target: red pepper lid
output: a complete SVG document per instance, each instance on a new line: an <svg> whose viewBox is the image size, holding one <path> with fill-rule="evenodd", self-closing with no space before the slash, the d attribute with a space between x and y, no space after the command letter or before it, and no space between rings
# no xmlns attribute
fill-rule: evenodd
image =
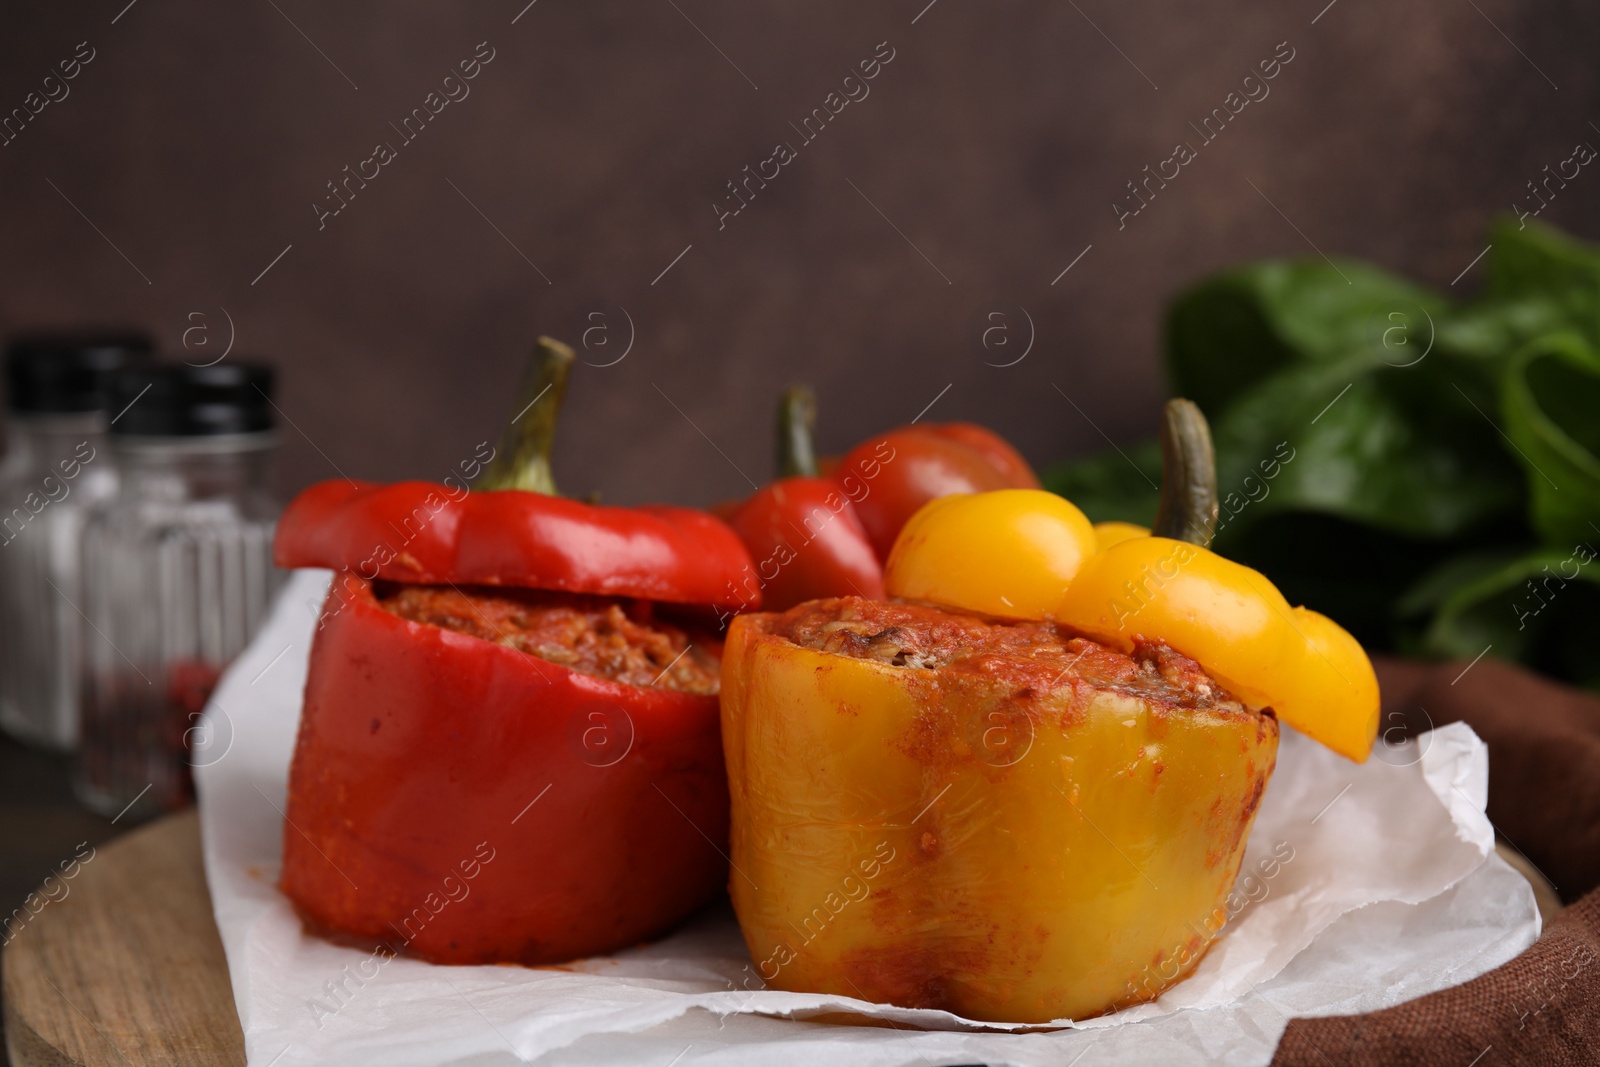
<svg viewBox="0 0 1600 1067"><path fill-rule="evenodd" d="M629 508L593 505L541 493L514 489L468 493L441 484L413 481L385 485L332 479L310 487L293 500L278 523L274 548L275 562L282 567L325 567L348 570L362 577L421 584L504 585L722 607L749 608L760 601L749 556L736 534L720 519L695 509L658 505Z"/></svg>
<svg viewBox="0 0 1600 1067"><path fill-rule="evenodd" d="M347 570L365 578L424 584L517 586L745 610L760 605L759 588L748 553L732 529L710 514L692 509L659 505L625 508L589 504L557 496L549 462L556 417L574 357L570 347L541 337L521 389L520 408L474 490L415 480L387 485L334 479L310 487L293 500L278 523L274 548L275 562L281 567L324 567Z"/></svg>

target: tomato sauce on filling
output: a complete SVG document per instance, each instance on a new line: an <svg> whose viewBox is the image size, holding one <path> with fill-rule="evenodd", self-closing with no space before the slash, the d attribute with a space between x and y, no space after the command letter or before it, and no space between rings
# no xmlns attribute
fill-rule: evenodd
<svg viewBox="0 0 1600 1067"><path fill-rule="evenodd" d="M807 602L782 614L762 617L765 631L811 649L900 667L975 674L1012 684L1047 689L1072 681L1178 707L1244 710L1242 705L1197 663L1163 643L1135 636L1132 654L1125 654L1046 622L999 621L923 605L848 597Z"/></svg>
<svg viewBox="0 0 1600 1067"><path fill-rule="evenodd" d="M719 641L656 619L652 602L526 589L427 586L377 582L374 591L380 607L402 618L490 641L582 673L633 686L662 688L703 695L717 694L719 687Z"/></svg>

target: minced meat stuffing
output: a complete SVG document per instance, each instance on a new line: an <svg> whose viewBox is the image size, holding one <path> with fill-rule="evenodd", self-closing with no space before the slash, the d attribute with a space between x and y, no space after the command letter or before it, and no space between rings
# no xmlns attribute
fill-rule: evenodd
<svg viewBox="0 0 1600 1067"><path fill-rule="evenodd" d="M632 686L662 688L698 694L716 694L719 687L719 663L715 652L716 642L656 619L650 602L522 589L382 584L375 590L380 606L397 616L497 643L580 672Z"/></svg>
<svg viewBox="0 0 1600 1067"><path fill-rule="evenodd" d="M903 668L977 673L1043 689L1074 679L1092 686L1181 707L1242 707L1199 664L1161 642L1135 637L1131 656L1043 622L1002 622L921 605L848 597L803 603L782 614L763 617L766 631L808 648Z"/></svg>

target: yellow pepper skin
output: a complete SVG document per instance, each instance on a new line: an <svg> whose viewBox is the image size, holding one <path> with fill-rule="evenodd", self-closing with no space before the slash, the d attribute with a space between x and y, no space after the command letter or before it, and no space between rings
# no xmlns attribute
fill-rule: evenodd
<svg viewBox="0 0 1600 1067"><path fill-rule="evenodd" d="M890 595L996 616L1050 620L1126 653L1138 637L1162 641L1197 662L1244 703L1255 709L1271 708L1281 720L1358 763L1368 759L1378 726L1379 692L1370 661L1355 639L1328 618L1290 605L1265 575L1186 541L1129 533L1132 524L1113 524L1127 529L1090 528L1100 549L1084 557L1075 519L1058 520L1059 508L1040 508L1025 517L1031 499L1016 498L988 507L988 493L937 501L916 515L894 547L884 585ZM1021 551L1016 530L1027 530L1031 551ZM958 575L958 580L938 580L944 569ZM1053 537L1044 529L1054 521L1062 527ZM1057 544L1069 546L1052 559L1049 551ZM949 511L958 499L965 513Z"/></svg>
<svg viewBox="0 0 1600 1067"><path fill-rule="evenodd" d="M1331 619L1303 607L1292 608L1291 625L1306 642L1306 652L1298 668L1283 678L1279 718L1355 762L1364 762L1372 751L1379 725L1380 695L1377 678L1369 659L1356 639Z"/></svg>
<svg viewBox="0 0 1600 1067"><path fill-rule="evenodd" d="M1043 490L1008 489L940 497L921 507L904 525L886 564L885 583L893 597L951 605L997 618L1038 619L1053 613L1063 590L1083 561L1098 550L1094 528L1078 508L1060 496Z"/></svg>
<svg viewBox="0 0 1600 1067"><path fill-rule="evenodd" d="M1160 639L1203 665L1212 676L1252 707L1274 706L1276 671L1299 662L1289 622L1290 606L1274 586L1257 572L1190 543L1153 536L1125 541L1097 554L1081 568L1053 614L1058 622L1125 652L1132 649L1135 635Z"/></svg>
<svg viewBox="0 0 1600 1067"><path fill-rule="evenodd" d="M1089 683L1070 671L1018 702L983 672L897 666L807 648L774 631L776 615L748 614L735 619L727 637L722 668L722 723L732 802L730 892L756 970L770 988L829 993L914 1007L938 1008L979 1020L1040 1023L1087 1016L1154 997L1192 970L1227 917L1225 909L1260 797L1275 763L1277 721L1230 702L1183 708ZM1004 730L1012 746L995 759L994 730Z"/></svg>
<svg viewBox="0 0 1600 1067"><path fill-rule="evenodd" d="M1094 528L1098 550L1103 551L1112 545L1138 537L1147 537L1152 532L1149 528L1126 522L1112 520L1094 524Z"/></svg>
<svg viewBox="0 0 1600 1067"><path fill-rule="evenodd" d="M1380 709L1376 674L1358 642L1329 618L1301 607L1292 608L1273 584L1260 573L1196 545L1156 536L1117 543L1083 563L1054 616L1057 622L1120 650L1131 650L1135 636L1161 640L1196 661L1243 702L1256 709L1271 708L1279 719L1358 763L1366 761L1375 739Z"/></svg>

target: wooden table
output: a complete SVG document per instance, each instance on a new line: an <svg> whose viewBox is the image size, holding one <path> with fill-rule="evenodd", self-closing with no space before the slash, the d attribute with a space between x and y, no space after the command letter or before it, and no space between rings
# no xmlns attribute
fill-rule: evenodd
<svg viewBox="0 0 1600 1067"><path fill-rule="evenodd" d="M202 867L198 815L194 809L152 823L100 848L66 885L68 895L44 906L13 938L2 954L6 1044L15 1067L145 1067L149 1065L244 1065L244 1047L223 952Z"/></svg>

